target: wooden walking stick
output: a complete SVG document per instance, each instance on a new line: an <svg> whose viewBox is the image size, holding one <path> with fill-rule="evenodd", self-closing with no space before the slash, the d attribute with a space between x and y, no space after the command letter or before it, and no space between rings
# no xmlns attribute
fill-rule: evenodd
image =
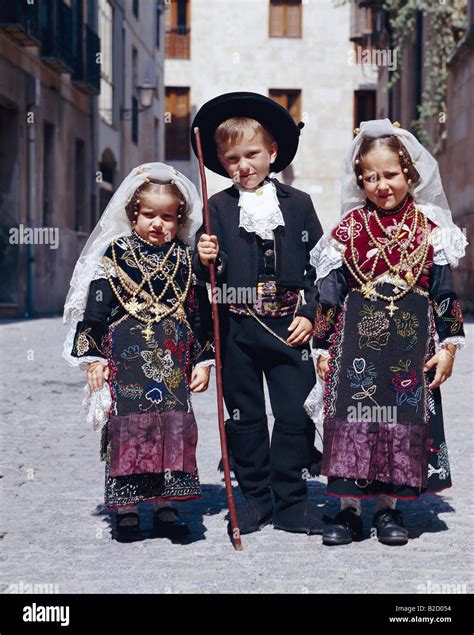
<svg viewBox="0 0 474 635"><path fill-rule="evenodd" d="M244 550L241 542L232 488L226 436L224 418L221 354L220 337L219 316L217 303L212 300L212 313L214 329L216 372L218 422L226 492L231 524L233 545L236 550ZM196 143L200 174L203 203L203 217L205 233L211 236L211 230L206 181L201 141L199 128L195 126L194 131ZM216 286L216 262L210 262L209 267L211 291L213 300Z"/></svg>

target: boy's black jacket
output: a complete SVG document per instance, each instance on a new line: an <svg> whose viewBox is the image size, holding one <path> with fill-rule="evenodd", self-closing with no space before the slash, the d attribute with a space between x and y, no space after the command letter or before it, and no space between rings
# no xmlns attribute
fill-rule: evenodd
<svg viewBox="0 0 474 635"><path fill-rule="evenodd" d="M310 263L310 252L322 235L322 228L309 195L288 185L280 183L277 179L270 179L275 184L285 226L274 229L275 240L276 280L278 285L292 289L303 289L306 301L297 314L309 318L313 323L316 313L317 289L314 284L316 273L314 267ZM240 209L238 205L239 191L232 186L212 196L209 200L211 231L219 240L219 264L218 281L220 285L225 282L228 288L256 287L258 275L258 248L255 233L250 233L239 227ZM209 270L201 264L196 248L193 259L193 269L198 279L209 282ZM205 228L201 227L196 236L196 245Z"/></svg>

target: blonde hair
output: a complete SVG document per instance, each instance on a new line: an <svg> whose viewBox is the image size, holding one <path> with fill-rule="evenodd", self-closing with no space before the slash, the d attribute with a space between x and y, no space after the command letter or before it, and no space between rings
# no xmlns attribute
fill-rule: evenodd
<svg viewBox="0 0 474 635"><path fill-rule="evenodd" d="M244 117L233 117L224 121L217 127L214 138L216 143L218 153L221 153L222 147L229 144L239 143L246 134L256 135L260 133L267 148L276 141L271 133L255 119Z"/></svg>

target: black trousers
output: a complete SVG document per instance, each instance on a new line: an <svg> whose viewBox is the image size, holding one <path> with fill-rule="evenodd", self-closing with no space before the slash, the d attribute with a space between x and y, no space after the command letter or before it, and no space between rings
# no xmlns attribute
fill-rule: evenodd
<svg viewBox="0 0 474 635"><path fill-rule="evenodd" d="M246 498L268 505L270 494L270 484L275 499L274 518L288 527L301 527L305 513L307 492L305 471L309 468L314 440L314 425L302 406L315 382L315 372L309 346L289 347L275 337L252 317L228 314L223 334L223 380L224 398L230 419L227 423L227 434L237 479ZM291 334L288 328L293 318L289 316L280 318L263 318L264 323L285 340ZM267 382L272 410L275 421L270 445L267 425L263 376Z"/></svg>
<svg viewBox="0 0 474 635"><path fill-rule="evenodd" d="M303 404L316 381L314 366L310 353L309 345L290 347L279 341L251 316L242 316L229 313L223 335L223 386L225 403L231 420L244 424L260 421L266 417L263 375L267 381L272 411L276 422L295 429L306 430L313 423L304 410ZM278 318L259 318L281 337L286 340L292 332L287 330L292 321L292 316Z"/></svg>

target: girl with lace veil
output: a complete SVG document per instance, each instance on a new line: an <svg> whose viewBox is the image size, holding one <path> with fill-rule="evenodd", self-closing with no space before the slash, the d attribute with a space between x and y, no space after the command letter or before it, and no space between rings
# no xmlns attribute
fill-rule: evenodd
<svg viewBox="0 0 474 635"><path fill-rule="evenodd" d="M323 436L322 474L328 477L328 494L341 498L341 511L329 521L322 537L325 545L345 544L362 539L361 498L377 497L376 510L372 523L382 544L405 545L409 535L396 504L397 499L416 499L425 492L437 491L452 486L444 428L439 386L451 375L456 351L464 342L462 315L453 284L451 269L465 253L466 238L453 222L436 161L411 133L386 119L361 123L344 162L342 176L342 213L340 221L323 236L310 255L316 269L319 298L313 354L317 360L317 383L304 405Z"/></svg>
<svg viewBox="0 0 474 635"><path fill-rule="evenodd" d="M147 163L132 170L117 190L87 242L75 267L64 309L64 322L70 324L62 355L68 363L87 370L88 383L85 405L88 409L88 419L95 428L101 428L101 460L105 461L105 506L119 511L114 537L120 540L132 540L140 537L137 503L154 501L155 530L166 535L184 535L189 528L169 502L201 497L196 460L197 428L190 397L191 391L200 392L207 389L213 356L211 311L205 285L197 285L192 272L190 245L202 221L201 200L194 185L182 174L170 166L160 163Z"/></svg>

